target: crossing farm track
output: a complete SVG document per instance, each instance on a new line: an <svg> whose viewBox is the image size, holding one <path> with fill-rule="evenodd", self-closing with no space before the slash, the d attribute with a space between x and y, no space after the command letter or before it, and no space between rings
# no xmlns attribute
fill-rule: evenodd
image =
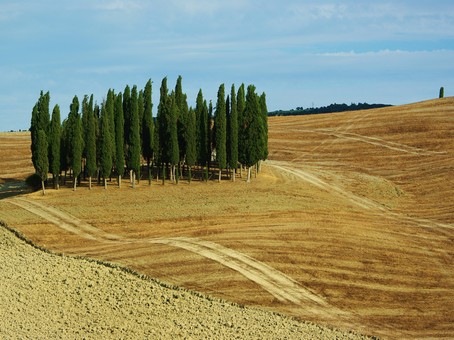
<svg viewBox="0 0 454 340"><path fill-rule="evenodd" d="M119 264L163 281L231 301L278 312L323 325L391 338L453 338L454 331L454 97L365 111L294 117L273 117L269 119L269 160L263 164L261 173L248 185L244 180L203 183L199 182L160 185L143 181L133 190L125 180L120 190L111 182L105 191L100 185L89 191L85 183L73 193L69 184L58 191L49 189L44 197L38 193L15 195L21 191L12 190L0 200L0 218L42 247L71 255L79 255ZM23 179L30 171L28 134L17 135L13 147L21 152L20 157L4 146L12 135L0 134L0 183L5 191L11 181Z"/></svg>

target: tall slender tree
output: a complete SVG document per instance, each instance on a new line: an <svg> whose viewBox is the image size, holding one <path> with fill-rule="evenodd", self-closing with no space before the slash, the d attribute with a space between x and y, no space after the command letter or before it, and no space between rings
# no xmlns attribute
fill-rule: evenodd
<svg viewBox="0 0 454 340"><path fill-rule="evenodd" d="M242 124L244 132L241 138L240 142L243 146L244 165L248 168L247 182L250 182L251 176L251 166L255 165L260 159L262 155L261 144L261 136L263 127L260 106L258 97L255 91L255 86L249 85L247 90L245 111L244 109Z"/></svg>
<svg viewBox="0 0 454 340"><path fill-rule="evenodd" d="M53 176L54 188L57 189L59 188L60 161L61 128L60 113L59 105L55 105L53 110L48 139L49 141L49 155L50 171Z"/></svg>
<svg viewBox="0 0 454 340"><path fill-rule="evenodd" d="M225 169L227 164L227 153L226 146L227 132L226 109L225 89L224 84L221 84L219 88L215 113L216 144L216 159L218 163L219 171L219 182L221 181L222 173L222 169Z"/></svg>
<svg viewBox="0 0 454 340"><path fill-rule="evenodd" d="M439 94L439 98L443 98L444 96L444 87L440 87Z"/></svg>
<svg viewBox="0 0 454 340"><path fill-rule="evenodd" d="M140 140L138 108L138 99L137 86L134 85L131 92L131 111L130 132L129 137L130 137L128 150L129 154L129 167L132 171L132 185L135 189L135 184L136 178L139 178L140 174Z"/></svg>
<svg viewBox="0 0 454 340"><path fill-rule="evenodd" d="M115 94L113 90L109 88L107 95L106 102L105 100L106 112L109 119L109 125L111 137L112 145L115 146L116 145L115 140L115 118L114 114L115 98ZM115 164L116 156L116 148L114 147L112 149L112 164Z"/></svg>
<svg viewBox="0 0 454 340"><path fill-rule="evenodd" d="M150 78L145 86L144 93L144 110L142 126L142 155L147 162L147 167L149 184L151 185L152 174L151 169L150 163L153 158L154 126L152 114L152 83Z"/></svg>
<svg viewBox="0 0 454 340"><path fill-rule="evenodd" d="M104 184L104 188L107 189L107 178L110 176L112 168L112 151L113 145L111 137L110 128L110 119L107 112L105 102L104 102L101 107L100 138L101 142L100 155L100 165L101 175L103 176Z"/></svg>
<svg viewBox="0 0 454 340"><path fill-rule="evenodd" d="M197 134L197 163L201 166L202 174L203 175L204 168L207 164L208 160L207 156L208 140L207 130L208 118L208 110L206 105L206 101L204 101L203 96L202 90L200 89L197 96L195 112L196 114Z"/></svg>
<svg viewBox="0 0 454 340"><path fill-rule="evenodd" d="M46 133L41 129L36 132L36 151L37 151L36 155L35 170L37 175L41 178L42 190L43 195L45 195L45 185L44 183L47 178L48 170L49 166L48 159L48 146Z"/></svg>
<svg viewBox="0 0 454 340"><path fill-rule="evenodd" d="M268 111L266 101L266 95L263 91L259 99L261 115L262 120L261 139L261 160L266 160L268 157Z"/></svg>
<svg viewBox="0 0 454 340"><path fill-rule="evenodd" d="M131 126L131 90L128 84L126 86L123 93L123 103L124 125L124 143L125 161L128 168L130 163L129 156L129 150L128 152L129 146Z"/></svg>
<svg viewBox="0 0 454 340"><path fill-rule="evenodd" d="M158 107L157 116L157 137L155 145L157 154L162 166L162 183L165 184L165 171L166 165L169 161L166 152L168 149L168 144L169 142L167 134L167 128L166 119L168 103L168 99L167 77L162 79L160 90L160 99Z"/></svg>
<svg viewBox="0 0 454 340"><path fill-rule="evenodd" d="M171 179L174 183L178 183L176 168L179 162L179 151L178 134L177 125L178 109L177 104L175 98L175 94L173 91L167 99L165 122L165 128L168 146L166 154L166 158L171 167Z"/></svg>
<svg viewBox="0 0 454 340"><path fill-rule="evenodd" d="M76 191L78 177L81 173L82 157L83 146L82 129L82 125L81 118L79 112L79 101L77 97L78 96L74 96L72 103L70 106L70 112L67 119L71 121L70 128L71 128L70 133L71 160L71 166L73 173L73 187Z"/></svg>
<svg viewBox="0 0 454 340"><path fill-rule="evenodd" d="M241 141L244 139L243 136L245 132L244 120L243 117L246 104L245 91L245 85L242 83L238 90L237 97L237 104L238 126L238 160L241 164L240 173L241 178L242 176L242 169L245 162L244 146Z"/></svg>
<svg viewBox="0 0 454 340"><path fill-rule="evenodd" d="M49 92L44 94L41 90L40 96L32 111L31 124L30 128L31 136L31 141L32 161L35 166L36 158L38 153L37 148L37 133L39 130L43 130L46 136L48 135L50 122L49 107L50 100L50 96Z"/></svg>
<svg viewBox="0 0 454 340"><path fill-rule="evenodd" d="M125 146L124 135L124 122L123 107L122 96L121 92L116 95L115 102L114 112L115 118L115 134L116 162L115 166L118 177L118 185L121 189L121 179L124 173L125 161L124 144Z"/></svg>
<svg viewBox="0 0 454 340"><path fill-rule="evenodd" d="M91 191L92 185L92 178L96 176L97 168L97 158L96 135L96 130L95 117L93 109L93 100L91 99L88 104L86 115L87 115L86 122L85 148L86 152L86 170L89 180L89 188Z"/></svg>
<svg viewBox="0 0 454 340"><path fill-rule="evenodd" d="M229 148L229 157L228 161L229 165L233 172L232 176L232 180L235 181L237 165L238 165L238 112L236 98L235 87L232 83L230 99L231 98L229 114L227 118L228 120L228 124L229 130L228 128L229 142L228 146Z"/></svg>
<svg viewBox="0 0 454 340"><path fill-rule="evenodd" d="M186 157L186 163L188 167L188 181L190 184L192 177L192 168L195 164L197 159L197 149L196 126L196 115L194 110L191 107L188 112L188 116L187 127L185 131L186 149L185 153Z"/></svg>

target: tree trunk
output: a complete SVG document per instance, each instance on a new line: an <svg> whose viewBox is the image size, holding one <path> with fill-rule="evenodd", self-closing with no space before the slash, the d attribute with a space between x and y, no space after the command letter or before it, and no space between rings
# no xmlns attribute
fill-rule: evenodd
<svg viewBox="0 0 454 340"><path fill-rule="evenodd" d="M189 185L191 183L191 179L192 175L191 166L188 166L188 181Z"/></svg>
<svg viewBox="0 0 454 340"><path fill-rule="evenodd" d="M60 178L58 177L60 177L58 173L57 175L56 188L58 191L59 189L59 185L60 187L59 182Z"/></svg>
<svg viewBox="0 0 454 340"><path fill-rule="evenodd" d="M45 193L45 187L44 180L41 181L42 185L42 194L44 197Z"/></svg>
<svg viewBox="0 0 454 340"><path fill-rule="evenodd" d="M149 185L151 185L152 178L151 173L150 160L148 157L147 162L148 179Z"/></svg>
<svg viewBox="0 0 454 340"><path fill-rule="evenodd" d="M104 188L106 191L107 187L107 178L104 177Z"/></svg>
<svg viewBox="0 0 454 340"><path fill-rule="evenodd" d="M132 171L132 188L135 189L135 185L136 179L135 177L136 175L135 171Z"/></svg>
<svg viewBox="0 0 454 340"><path fill-rule="evenodd" d="M247 170L247 183L250 183L251 181L251 167L248 167Z"/></svg>
<svg viewBox="0 0 454 340"><path fill-rule="evenodd" d="M133 170L130 170L129 173L130 182L132 185L133 181L133 177L132 179L133 175Z"/></svg>
<svg viewBox="0 0 454 340"><path fill-rule="evenodd" d="M118 178L118 186L121 190L121 177L123 176L119 175Z"/></svg>
<svg viewBox="0 0 454 340"><path fill-rule="evenodd" d="M162 185L165 185L165 178L166 174L165 169L166 171L166 166L167 165L163 164L162 169Z"/></svg>
<svg viewBox="0 0 454 340"><path fill-rule="evenodd" d="M93 189L92 188L92 178L93 177L89 176L89 190Z"/></svg>
<svg viewBox="0 0 454 340"><path fill-rule="evenodd" d="M73 187L73 191L76 191L77 182L77 178L75 175L73 179L74 186Z"/></svg>
<svg viewBox="0 0 454 340"><path fill-rule="evenodd" d="M221 182L222 173L222 169L220 168L219 167L218 181Z"/></svg>

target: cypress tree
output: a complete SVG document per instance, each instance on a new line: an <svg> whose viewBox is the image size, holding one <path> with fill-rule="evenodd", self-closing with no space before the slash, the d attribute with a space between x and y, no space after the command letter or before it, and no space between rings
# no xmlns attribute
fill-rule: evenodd
<svg viewBox="0 0 454 340"><path fill-rule="evenodd" d="M200 89L197 96L195 112L196 114L197 134L197 160L198 164L202 167L202 172L203 174L203 169L206 165L208 161L207 155L208 141L207 131L208 115L208 110L206 106L206 102L203 98L202 90Z"/></svg>
<svg viewBox="0 0 454 340"><path fill-rule="evenodd" d="M243 136L245 132L244 127L244 120L243 116L246 103L245 94L245 87L242 83L238 90L237 97L237 104L238 126L238 161L241 163L240 176L242 176L242 168L245 163L244 147L241 141L245 138Z"/></svg>
<svg viewBox="0 0 454 340"><path fill-rule="evenodd" d="M166 115L166 124L165 128L168 139L167 159L171 166L171 176L174 182L178 183L178 178L176 171L176 166L179 162L179 153L178 132L177 125L178 109L177 104L175 98L175 93L172 92L170 96L167 98Z"/></svg>
<svg viewBox="0 0 454 340"><path fill-rule="evenodd" d="M112 167L112 149L113 145L112 143L109 122L110 124L110 120L106 110L105 101L101 107L100 137L101 142L100 155L100 166L101 174L104 180L104 188L107 189L107 179L110 175Z"/></svg>
<svg viewBox="0 0 454 340"><path fill-rule="evenodd" d="M115 119L114 114L115 98L115 94L113 90L109 89L107 94L106 103L105 101L106 108L106 112L109 118L109 124L110 132L111 136L112 146L116 145L115 140ZM114 147L112 149L112 164L115 164L116 156L116 148Z"/></svg>
<svg viewBox="0 0 454 340"><path fill-rule="evenodd" d="M58 105L55 105L52 114L48 139L49 141L49 149L50 171L53 174L54 188L58 189L59 187L60 162L61 135L61 131L60 110Z"/></svg>
<svg viewBox="0 0 454 340"><path fill-rule="evenodd" d="M92 104L93 102L92 98L88 104L86 115L86 125L85 145L86 153L86 171L89 178L89 188L91 191L92 183L92 177L96 176L97 166L97 158L96 135L96 130L95 117Z"/></svg>
<svg viewBox="0 0 454 340"><path fill-rule="evenodd" d="M44 130L41 129L36 132L36 155L35 170L37 175L41 178L42 190L43 195L45 195L45 187L44 182L47 178L48 170L49 166L48 159L48 147L47 138L46 134Z"/></svg>
<svg viewBox="0 0 454 340"><path fill-rule="evenodd" d="M153 157L154 129L153 119L152 114L152 83L150 78L145 86L144 93L144 110L142 128L142 155L147 162L148 176L149 184L151 184L151 169L150 164Z"/></svg>
<svg viewBox="0 0 454 340"><path fill-rule="evenodd" d="M169 161L165 152L168 148L168 143L169 143L166 132L166 113L168 102L168 98L167 77L164 77L161 83L160 92L160 99L158 107L157 116L157 139L155 145L157 147L156 151L160 160L162 167L162 179L164 185L165 183L165 166Z"/></svg>
<svg viewBox="0 0 454 340"><path fill-rule="evenodd" d="M60 146L60 170L64 171L64 174L63 183L66 184L66 178L67 170L69 169L70 159L70 144L69 140L68 121L66 118L62 123L61 131Z"/></svg>
<svg viewBox="0 0 454 340"><path fill-rule="evenodd" d="M261 143L262 149L261 156L261 160L266 160L268 157L268 111L266 101L266 94L263 92L259 98L261 115L262 119Z"/></svg>
<svg viewBox="0 0 454 340"><path fill-rule="evenodd" d="M439 98L443 98L444 96L444 87L441 87L439 91Z"/></svg>
<svg viewBox="0 0 454 340"><path fill-rule="evenodd" d="M129 167L132 171L132 185L135 189L135 181L140 175L140 154L141 156L140 147L139 117L138 114L138 99L137 86L134 85L131 92L131 107L130 115L131 113L130 130L129 137L130 137L128 150L129 154Z"/></svg>
<svg viewBox="0 0 454 340"><path fill-rule="evenodd" d="M227 134L226 112L225 89L224 84L221 84L219 88L215 113L215 126L216 132L215 136L216 142L216 159L218 163L219 171L219 182L221 181L222 169L226 168L227 162L226 142Z"/></svg>
<svg viewBox="0 0 454 340"><path fill-rule="evenodd" d="M186 156L186 163L188 167L188 182L191 183L192 173L192 167L194 166L197 159L197 150L196 127L196 115L194 110L190 107L188 114L187 129L185 130L186 150L185 152Z"/></svg>
<svg viewBox="0 0 454 340"><path fill-rule="evenodd" d="M125 161L128 168L130 163L128 150L129 146L131 125L131 115L130 111L131 105L131 91L129 85L126 85L126 86L123 93L123 104L124 126L124 143Z"/></svg>
<svg viewBox="0 0 454 340"><path fill-rule="evenodd" d="M123 107L122 94L120 93L116 96L115 103L114 111L115 119L115 138L116 158L116 162L115 166L118 177L118 185L121 189L121 179L124 173L125 161L124 144L125 146L124 135L124 122Z"/></svg>
<svg viewBox="0 0 454 340"><path fill-rule="evenodd" d="M49 92L44 94L41 90L40 96L32 111L31 126L30 125L31 139L32 162L35 165L37 153L37 133L39 130L43 130L47 137L49 131L50 119L49 110L50 96Z"/></svg>
<svg viewBox="0 0 454 340"><path fill-rule="evenodd" d="M209 176L210 168L212 157L212 153L215 143L215 126L213 123L213 107L211 99L208 105L207 126L208 145L207 143L207 160L208 160L206 172L206 176L207 182Z"/></svg>
<svg viewBox="0 0 454 340"><path fill-rule="evenodd" d="M234 182L236 175L236 170L238 163L238 114L236 98L235 87L232 83L230 99L231 98L229 114L227 118L228 119L229 135L229 165L233 172L232 178Z"/></svg>
<svg viewBox="0 0 454 340"><path fill-rule="evenodd" d="M177 80L175 90L175 101L178 109L177 116L177 129L179 149L179 163L183 162L185 159L185 154L187 147L187 143L185 130L187 129L189 110L187 102L187 96L183 93L182 86L182 79L181 74Z"/></svg>
<svg viewBox="0 0 454 340"><path fill-rule="evenodd" d="M248 170L247 182L250 182L251 166L255 165L260 159L262 155L261 144L261 131L263 127L260 106L258 98L255 92L255 88L253 85L249 85L247 90L246 101L246 105L244 110L242 123L244 132L240 141L240 142L243 147L244 165L247 166Z"/></svg>
<svg viewBox="0 0 454 340"><path fill-rule="evenodd" d="M73 171L74 190L76 190L78 176L79 176L81 171L82 155L83 148L82 127L81 118L79 112L79 102L77 96L74 96L72 103L70 106L70 113L67 120L71 119L70 129L71 129L70 137L71 159L71 167Z"/></svg>

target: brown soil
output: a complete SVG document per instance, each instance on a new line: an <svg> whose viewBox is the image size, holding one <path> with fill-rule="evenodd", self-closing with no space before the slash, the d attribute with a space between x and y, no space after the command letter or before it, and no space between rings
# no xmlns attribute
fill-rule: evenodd
<svg viewBox="0 0 454 340"><path fill-rule="evenodd" d="M269 119L269 142L270 156L258 178L248 185L243 181L205 184L198 182L162 186L143 182L133 191L124 180L121 191L111 182L107 190L97 187L90 192L85 185L74 192L68 188L48 191L44 198L38 193L0 200L0 217L39 245L56 251L114 262L163 281L239 303L280 312L313 322L385 337L451 337L454 333L454 288L453 243L454 197L452 177L454 165L454 98L446 98L411 105L375 110L302 117L277 117ZM0 174L16 172L15 168L0 169Z"/></svg>

